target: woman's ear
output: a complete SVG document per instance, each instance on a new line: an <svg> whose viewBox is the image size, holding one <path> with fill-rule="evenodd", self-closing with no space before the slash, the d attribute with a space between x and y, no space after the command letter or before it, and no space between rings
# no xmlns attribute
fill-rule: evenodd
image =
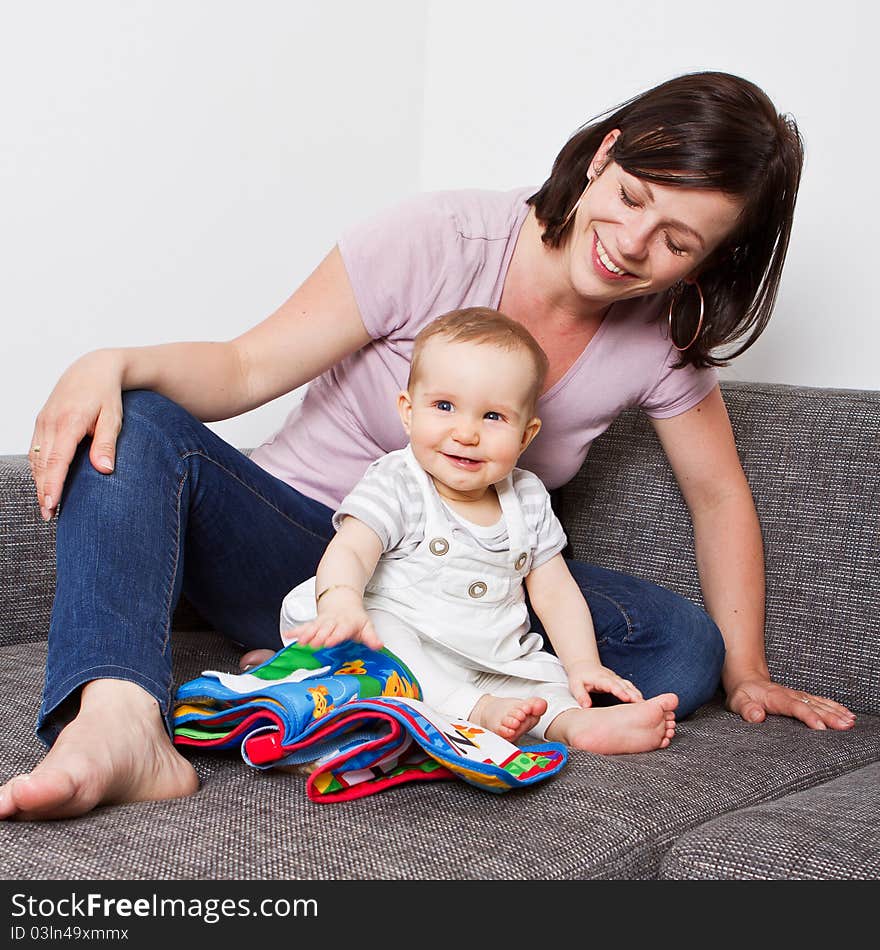
<svg viewBox="0 0 880 950"><path fill-rule="evenodd" d="M412 409L412 400L408 390L404 390L398 393L397 402L397 409L405 432L409 435L410 429Z"/></svg>
<svg viewBox="0 0 880 950"><path fill-rule="evenodd" d="M590 172L591 176L600 175L611 158L609 154L615 143L621 134L621 129L614 129L606 135L592 159L590 163Z"/></svg>

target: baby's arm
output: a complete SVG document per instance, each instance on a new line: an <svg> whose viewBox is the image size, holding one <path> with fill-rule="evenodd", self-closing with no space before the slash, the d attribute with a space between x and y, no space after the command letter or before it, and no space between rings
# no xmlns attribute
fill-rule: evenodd
<svg viewBox="0 0 880 950"><path fill-rule="evenodd" d="M375 650L383 647L364 608L363 591L374 571L383 549L382 543L375 531L354 516L346 516L319 563L316 575L317 618L295 629L296 642L317 647L334 645L348 639L356 639Z"/></svg>
<svg viewBox="0 0 880 950"><path fill-rule="evenodd" d="M633 684L602 665L599 655L591 612L561 553L556 555L526 575L525 582L532 608L540 619L569 680L569 686L576 700L583 706L591 706L590 691L609 692L621 700L629 702L642 699L642 694Z"/></svg>

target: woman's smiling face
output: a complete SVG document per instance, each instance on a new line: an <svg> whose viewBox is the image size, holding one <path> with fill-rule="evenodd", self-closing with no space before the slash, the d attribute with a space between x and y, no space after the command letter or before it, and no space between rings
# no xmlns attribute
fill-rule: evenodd
<svg viewBox="0 0 880 950"><path fill-rule="evenodd" d="M743 207L742 201L716 190L651 183L628 173L605 156L618 134L611 132L591 163L593 181L580 200L569 237L564 247L572 289L580 296L595 302L609 302L664 291L680 280L697 277L701 266L734 230ZM596 176L595 169L604 163L603 171Z"/></svg>

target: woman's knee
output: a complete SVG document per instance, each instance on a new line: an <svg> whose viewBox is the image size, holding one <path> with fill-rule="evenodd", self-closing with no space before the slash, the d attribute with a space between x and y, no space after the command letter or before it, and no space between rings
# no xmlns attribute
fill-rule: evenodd
<svg viewBox="0 0 880 950"><path fill-rule="evenodd" d="M121 429L117 437L114 468L111 474L97 471L91 464L89 457L91 437L87 437L80 443L72 460L65 484L62 507L69 513L75 500L80 499L87 510L100 510L103 504L117 506L127 484L142 487L175 478L183 448L192 440L187 434L200 424L186 410L160 394L144 390L134 390L123 393L123 415Z"/></svg>
<svg viewBox="0 0 880 950"><path fill-rule="evenodd" d="M724 642L719 628L705 610L683 597L664 590L662 610L654 610L651 624L641 634L651 645L652 660L650 673L642 671L650 685L650 695L666 692L675 692L679 698L677 717L684 717L711 700L718 690L725 653Z"/></svg>
<svg viewBox="0 0 880 950"><path fill-rule="evenodd" d="M125 460L131 460L142 465L156 464L164 468L169 463L176 466L180 458L188 451L199 448L203 440L204 425L187 410L172 400L158 393L147 390L133 390L123 393L123 412L122 425L117 442L117 471Z"/></svg>
<svg viewBox="0 0 880 950"><path fill-rule="evenodd" d="M677 715L682 718L711 700L718 691L726 651L721 631L706 611L685 600L685 606L672 621L669 637L675 646L678 687L679 704Z"/></svg>
<svg viewBox="0 0 880 950"><path fill-rule="evenodd" d="M632 678L647 698L665 692L675 692L680 700L675 714L681 719L711 700L718 690L725 653L723 638L717 625L705 611L685 598L671 594L664 601L663 610L654 612L650 622L643 625L627 640L630 656L639 655L639 661L630 660L635 667Z"/></svg>
<svg viewBox="0 0 880 950"><path fill-rule="evenodd" d="M637 684L646 697L674 691L679 697L678 716L685 716L712 699L717 691L725 655L724 643L719 628L705 611L681 595L642 579L574 562L572 567L593 612L598 644L603 663Z"/></svg>
<svg viewBox="0 0 880 950"><path fill-rule="evenodd" d="M148 390L131 390L123 393L123 412L121 436L132 436L136 430L145 429L152 433L165 433L172 434L182 428L190 429L194 424L201 425L190 412L174 401L156 392Z"/></svg>

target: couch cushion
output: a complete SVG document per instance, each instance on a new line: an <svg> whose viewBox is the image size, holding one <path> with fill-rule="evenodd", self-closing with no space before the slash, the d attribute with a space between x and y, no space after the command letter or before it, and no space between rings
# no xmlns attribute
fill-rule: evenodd
<svg viewBox="0 0 880 950"><path fill-rule="evenodd" d="M19 879L360 879L547 880L656 877L666 851L683 832L737 807L751 806L832 778L880 758L880 719L864 716L849 733L812 732L789 720L776 719L762 725L747 725L715 704L705 708L679 726L679 733L669 749L641 755L607 756L574 752L560 775L531 789L494 796L458 781L406 786L348 803L316 804L306 798L304 779L284 773L261 773L247 767L236 753L191 755L203 785L191 798L101 808L84 818L42 824L0 823L0 877ZM6 699L7 719L0 740L0 760L10 775L33 766L43 753L32 733L45 655L41 646L21 645L0 649L0 686ZM238 653L216 634L175 634L175 665L180 682L208 668L234 670Z"/></svg>
<svg viewBox="0 0 880 950"><path fill-rule="evenodd" d="M879 763L849 773L831 782L785 797L778 801L726 815L685 834L670 850L662 864L661 878L680 880L734 879L741 880L880 880L880 767Z"/></svg>
<svg viewBox="0 0 880 950"><path fill-rule="evenodd" d="M818 389L766 384L725 382L722 387L743 465L753 492L763 532L767 570L766 638L768 663L775 678L788 685L834 698L856 711L880 713L880 625L880 560L877 556L880 521L880 393ZM644 577L702 604L693 550L693 535L687 510L650 422L639 412L627 412L594 444L580 473L560 493L561 512L575 557Z"/></svg>

